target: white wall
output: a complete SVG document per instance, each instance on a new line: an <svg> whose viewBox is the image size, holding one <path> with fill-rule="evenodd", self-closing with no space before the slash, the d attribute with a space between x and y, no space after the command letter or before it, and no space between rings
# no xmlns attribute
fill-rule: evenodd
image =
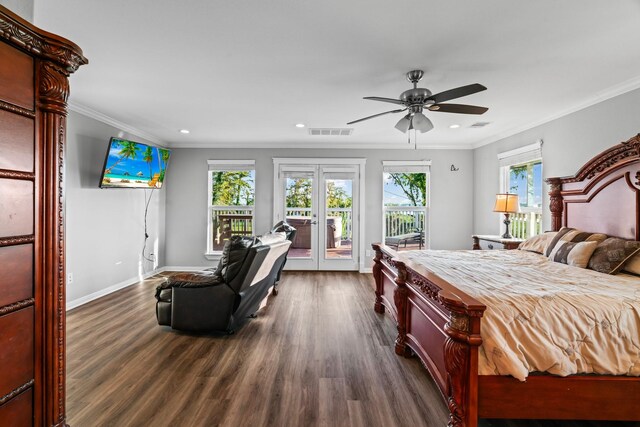
<svg viewBox="0 0 640 427"><path fill-rule="evenodd" d="M141 275L154 269L154 264L164 266L164 189L154 191L149 207L147 226L149 236L147 256L151 251L156 257L156 263L143 261L141 256L144 240L144 222L145 192L148 197L152 190L130 189L102 189L98 187L102 169L111 136L118 136L118 129L72 111L68 116L65 174L66 222L66 276L73 275L73 282L67 284L67 296L68 308L117 288L138 281ZM125 133L123 137L142 142L147 141Z"/></svg>
<svg viewBox="0 0 640 427"><path fill-rule="evenodd" d="M32 23L34 19L34 0L0 0L0 5L4 6L24 19Z"/></svg>
<svg viewBox="0 0 640 427"><path fill-rule="evenodd" d="M273 209L273 157L315 157L366 158L366 199L363 213L366 219L365 247L370 250L370 244L382 240L382 160L432 160L431 175L431 247L435 249L462 249L471 247L473 194L473 152L468 150L346 150L296 149L173 149L167 173L166 228L166 265L171 266L201 266L214 264L205 258L207 231L207 159L254 159L256 163L256 233L267 232L272 227ZM456 172L450 172L451 163L460 169ZM371 264L370 259L365 262L366 267Z"/></svg>
<svg viewBox="0 0 640 427"><path fill-rule="evenodd" d="M533 143L540 138L545 142L542 148L544 178L574 175L583 164L601 152L622 141L626 140L640 132L640 89L616 97L488 145L474 150L474 232L481 234L497 234L499 230L500 218L498 214L492 212L495 195L499 190L499 167L497 157L498 153ZM549 229L550 225L548 187L545 183L543 187L543 230Z"/></svg>

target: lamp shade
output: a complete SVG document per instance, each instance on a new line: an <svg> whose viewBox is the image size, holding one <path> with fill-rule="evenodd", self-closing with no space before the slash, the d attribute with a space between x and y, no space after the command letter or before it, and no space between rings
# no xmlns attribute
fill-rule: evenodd
<svg viewBox="0 0 640 427"><path fill-rule="evenodd" d="M519 211L519 206L518 195L514 194L505 193L503 194L497 194L495 203L494 208L494 212L507 213L515 213Z"/></svg>
<svg viewBox="0 0 640 427"><path fill-rule="evenodd" d="M407 114L407 115L399 120L395 126L395 128L404 133L406 133L411 127L411 118L410 114Z"/></svg>

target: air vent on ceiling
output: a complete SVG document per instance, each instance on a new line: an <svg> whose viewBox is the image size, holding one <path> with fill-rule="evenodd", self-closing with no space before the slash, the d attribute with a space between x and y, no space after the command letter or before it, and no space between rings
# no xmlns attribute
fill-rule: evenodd
<svg viewBox="0 0 640 427"><path fill-rule="evenodd" d="M316 136L350 136L353 132L353 128L309 128L309 134Z"/></svg>
<svg viewBox="0 0 640 427"><path fill-rule="evenodd" d="M490 124L490 122L478 122L474 123L469 127L474 128L479 128L484 127Z"/></svg>

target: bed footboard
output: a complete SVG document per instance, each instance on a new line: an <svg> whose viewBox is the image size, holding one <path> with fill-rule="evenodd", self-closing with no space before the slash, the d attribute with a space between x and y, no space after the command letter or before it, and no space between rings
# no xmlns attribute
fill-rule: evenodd
<svg viewBox="0 0 640 427"><path fill-rule="evenodd" d="M377 312L384 312L385 308L391 313L397 324L398 335L395 344L395 353L407 357L414 353L418 356L442 392L450 412L449 426L462 427L476 427L478 417L478 348L482 341L480 335L480 321L486 307L421 266L401 261L394 250L380 244L373 244L373 248L376 252L373 271L376 284L376 298L374 307Z"/></svg>

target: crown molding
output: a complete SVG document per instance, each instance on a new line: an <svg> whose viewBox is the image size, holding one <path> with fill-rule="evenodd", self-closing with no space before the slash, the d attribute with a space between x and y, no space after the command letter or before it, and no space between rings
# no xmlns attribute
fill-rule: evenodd
<svg viewBox="0 0 640 427"><path fill-rule="evenodd" d="M619 84L615 85L584 102L578 104L542 119L520 126L512 128L475 143L471 144L471 148L476 149L528 130L587 108L597 104L640 88L640 76L639 76Z"/></svg>
<svg viewBox="0 0 640 427"><path fill-rule="evenodd" d="M397 145L390 143L376 143L372 144L364 143L334 143L318 142L313 145L296 142L282 142L278 143L270 142L254 142L240 143L236 142L214 143L191 143L171 142L166 145L170 148L197 148L220 149L229 149L233 148L246 149L333 149L345 149L364 150L375 149L398 150L415 150L414 144L409 145L405 142ZM472 144L438 145L419 144L416 149L423 150L435 149L460 150L466 150L473 149Z"/></svg>
<svg viewBox="0 0 640 427"><path fill-rule="evenodd" d="M101 122L116 128L120 130L144 139L155 144L166 146L167 142L156 136L129 125L84 105L69 99L68 106L70 110Z"/></svg>

